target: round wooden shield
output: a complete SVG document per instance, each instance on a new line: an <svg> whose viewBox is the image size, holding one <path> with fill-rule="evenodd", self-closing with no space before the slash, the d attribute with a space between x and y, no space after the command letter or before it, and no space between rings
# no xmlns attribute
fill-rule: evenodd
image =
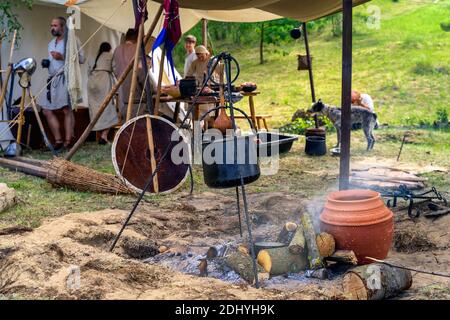
<svg viewBox="0 0 450 320"><path fill-rule="evenodd" d="M116 134L112 147L112 161L117 175L128 186L139 192L144 189L145 185L160 161L159 169L150 186L147 190L148 193L169 193L179 188L184 182L188 175L190 154L190 149L187 138L180 133L175 133L179 129L166 119L157 116L149 115L144 115L132 119L123 125ZM169 145L169 150L165 158L162 157L165 151Z"/></svg>

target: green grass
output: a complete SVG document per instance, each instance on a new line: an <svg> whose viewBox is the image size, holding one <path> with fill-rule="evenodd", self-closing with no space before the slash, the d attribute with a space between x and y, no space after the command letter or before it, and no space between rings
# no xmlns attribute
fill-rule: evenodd
<svg viewBox="0 0 450 320"><path fill-rule="evenodd" d="M131 209L135 198L128 196L114 196L83 192L76 192L63 188L55 189L43 179L36 178L19 173L11 172L5 169L0 169L0 182L4 182L16 189L20 200L18 205L0 214L0 226L19 225L34 227L39 226L44 219L60 216L72 212L92 211L110 208ZM295 143L291 152L281 157L279 165L280 170L276 175L268 176L263 176L256 182L248 186L248 192L286 192L299 195L299 197L311 197L325 194L329 188L336 188L337 184L336 175L326 173L324 177L313 173L318 170L322 172L335 172L339 162L339 158L328 155L320 158L305 156L304 151L304 137L300 137L299 141ZM401 160L425 165L432 164L442 166L450 169L450 143L444 143L450 141L450 133L445 131L425 130L414 130L410 143L405 144L402 153ZM404 130L376 130L377 143L374 150L370 152L365 151L366 143L361 131L352 131L352 160L356 161L365 157L370 156L395 159L398 153ZM99 146L94 143L87 143L75 157L74 161L103 172L114 173L110 159L110 149L106 146ZM428 185L434 185L440 190L450 195L450 172L445 173L433 173L425 175L429 180ZM173 201L179 198L179 192L164 196L148 197L144 200L155 206L173 207ZM203 181L201 166L197 165L194 168L195 193L210 191ZM25 156L43 159L49 158L49 153L33 152ZM336 138L335 133L330 133L327 141L329 149L335 144ZM187 191L189 186L187 181L180 191ZM230 190L214 190L214 192L227 193Z"/></svg>

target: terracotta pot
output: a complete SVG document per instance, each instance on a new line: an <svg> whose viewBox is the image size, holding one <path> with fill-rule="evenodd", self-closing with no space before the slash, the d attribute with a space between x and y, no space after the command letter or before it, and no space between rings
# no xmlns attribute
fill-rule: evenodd
<svg viewBox="0 0 450 320"><path fill-rule="evenodd" d="M373 261L364 258L368 256L379 259L385 259L391 246L392 242L394 228L393 221L393 213L385 205L379 193L371 190L344 190L330 193L320 218L321 231L334 235L336 243L336 249L343 250L353 250L357 256L359 264L367 264Z"/></svg>

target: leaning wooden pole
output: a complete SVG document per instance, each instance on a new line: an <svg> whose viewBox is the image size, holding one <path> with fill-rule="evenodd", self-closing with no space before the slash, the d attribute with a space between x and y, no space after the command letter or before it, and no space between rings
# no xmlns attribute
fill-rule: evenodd
<svg viewBox="0 0 450 320"><path fill-rule="evenodd" d="M351 119L351 96L352 74L352 0L343 0L343 18L342 49L342 91L341 96L342 101L341 136L340 164L339 187L340 190L345 190L349 188L350 158Z"/></svg>
<svg viewBox="0 0 450 320"><path fill-rule="evenodd" d="M14 49L17 35L17 30L15 30L13 36L12 43L11 41L10 53L9 57L8 66L6 70L5 79L1 92L0 99L0 113L2 112L4 99L5 99L7 89L9 80L12 72L13 72L13 64L12 62Z"/></svg>
<svg viewBox="0 0 450 320"><path fill-rule="evenodd" d="M161 59L159 67L159 72L157 88L154 110L154 115L158 116L159 111L161 94L162 79L164 71L164 64L165 62L166 48L164 44L162 50L161 55Z"/></svg>
<svg viewBox="0 0 450 320"><path fill-rule="evenodd" d="M98 111L90 123L81 136L64 158L69 161L78 150L87 138L95 125L106 108L120 87L126 79L129 73L132 69L134 64L134 57L129 63L127 67L121 75L117 81L103 101ZM148 43L155 28L163 11L163 6L161 5L158 10L147 34L144 40L144 44Z"/></svg>
<svg viewBox="0 0 450 320"><path fill-rule="evenodd" d="M307 58L308 68L309 77L311 94L311 98L313 103L316 102L315 90L313 78L312 63L310 52L308 37L307 28L307 23L303 21L302 26L302 27L304 35L304 40ZM315 127L317 128L319 127L318 122L318 117L316 113L314 116Z"/></svg>
<svg viewBox="0 0 450 320"><path fill-rule="evenodd" d="M133 67L132 76L132 80L130 88L129 98L128 101L126 117L126 121L128 121L132 118L132 114L134 103L135 93L138 81L139 65L139 55L141 47L140 45L142 42L144 35L144 21L143 18L139 26L138 38L137 40L135 53ZM143 61L142 66L143 68L146 67ZM134 117L138 115L133 115Z"/></svg>
<svg viewBox="0 0 450 320"><path fill-rule="evenodd" d="M207 47L207 43L208 25L208 20L203 18L202 21L202 46L203 44L206 48Z"/></svg>

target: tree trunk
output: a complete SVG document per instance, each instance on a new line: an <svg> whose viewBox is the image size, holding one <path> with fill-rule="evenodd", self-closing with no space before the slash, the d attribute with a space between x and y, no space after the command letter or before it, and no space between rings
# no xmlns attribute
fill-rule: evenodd
<svg viewBox="0 0 450 320"><path fill-rule="evenodd" d="M287 222L283 227L279 234L277 238L277 242L286 243L284 244L289 245L293 238L295 234L296 230L298 226L296 223L292 222Z"/></svg>
<svg viewBox="0 0 450 320"><path fill-rule="evenodd" d="M295 254L299 254L306 253L306 242L302 225L300 225L295 232L295 234L288 248L289 248L290 253Z"/></svg>
<svg viewBox="0 0 450 320"><path fill-rule="evenodd" d="M357 265L358 261L356 256L354 252L351 250L339 250L335 252L334 253L334 254L330 256L325 258L326 261L336 262L337 263L346 264Z"/></svg>
<svg viewBox="0 0 450 320"><path fill-rule="evenodd" d="M304 231L304 235L306 242L308 254L309 268L312 269L318 269L324 267L322 260L316 241L316 236L310 215L306 211L301 217L302 226Z"/></svg>
<svg viewBox="0 0 450 320"><path fill-rule="evenodd" d="M291 254L288 247L279 247L281 248L266 249L259 252L257 259L258 263L263 267L265 271L270 273L271 276L283 275L289 273L297 273L307 268L308 262L305 254Z"/></svg>
<svg viewBox="0 0 450 320"><path fill-rule="evenodd" d="M350 299L357 300L379 300L394 297L402 291L410 288L412 284L412 276L410 271L402 269L391 267L384 264L376 263L372 264L356 267L345 274L343 280L343 286L345 295Z"/></svg>
<svg viewBox="0 0 450 320"><path fill-rule="evenodd" d="M246 281L251 284L255 284L255 278L253 268L253 264L251 256L238 251L226 257L225 264L241 276ZM269 274L259 265L257 265L258 278L260 281L268 278Z"/></svg>
<svg viewBox="0 0 450 320"><path fill-rule="evenodd" d="M327 233L323 232L316 236L316 243L318 247L320 255L323 257L328 257L332 255L335 251L335 240L333 236Z"/></svg>

